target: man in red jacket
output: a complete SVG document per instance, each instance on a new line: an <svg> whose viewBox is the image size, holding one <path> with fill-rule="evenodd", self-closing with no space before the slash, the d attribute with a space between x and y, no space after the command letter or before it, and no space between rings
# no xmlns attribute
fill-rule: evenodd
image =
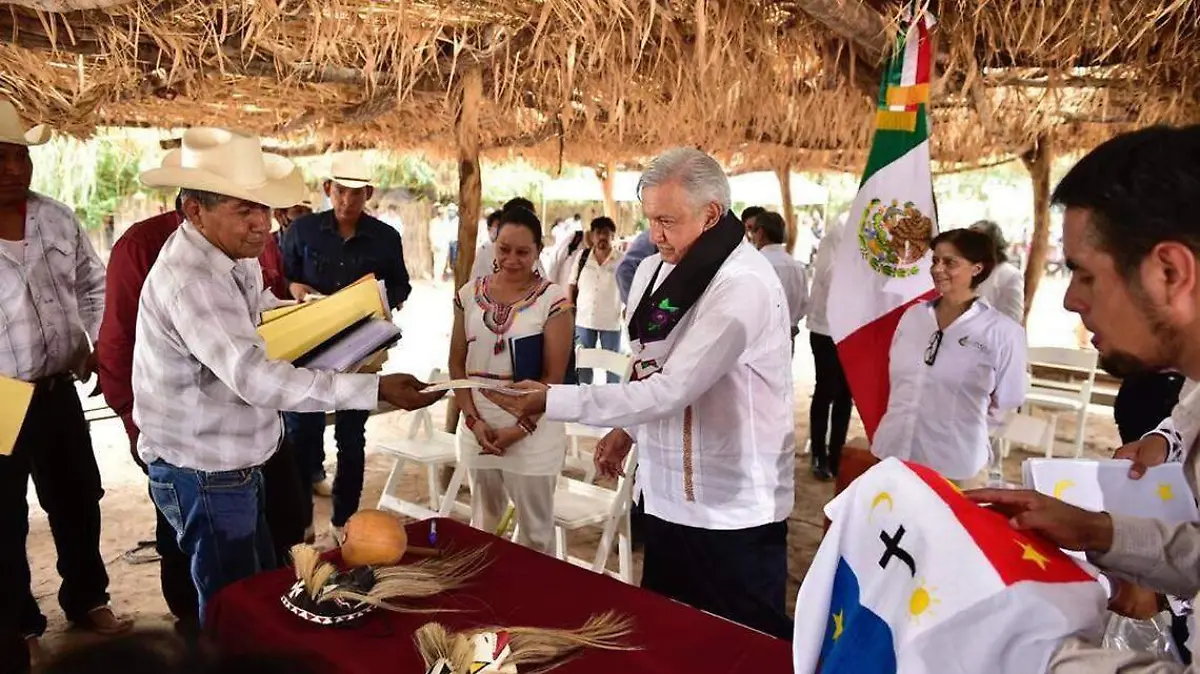
<svg viewBox="0 0 1200 674"><path fill-rule="evenodd" d="M118 240L111 251L106 282L106 305L98 340L98 372L104 399L122 421L129 437L133 459L146 472L136 450L139 431L133 420L132 366L139 297L146 278L165 243L182 223L182 216L175 210L135 223ZM174 529L156 507L156 549L161 558L160 581L164 597L180 631L189 635L197 632L198 601L191 575L189 557L179 549ZM267 515L277 545L299 543L309 522L290 522L273 515L291 510L291 519L298 517L295 513L311 512L311 500L305 509L304 499L312 499L300 489L299 469L289 448L283 447L266 466L266 480L272 483L273 498L268 498ZM268 236L267 246L259 257L265 287L282 299L287 297L281 254L273 238ZM283 474L286 479L271 480L272 474Z"/></svg>

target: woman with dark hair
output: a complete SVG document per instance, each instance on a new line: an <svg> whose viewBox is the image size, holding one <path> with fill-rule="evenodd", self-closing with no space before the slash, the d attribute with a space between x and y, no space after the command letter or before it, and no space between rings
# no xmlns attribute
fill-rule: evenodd
<svg viewBox="0 0 1200 674"><path fill-rule="evenodd" d="M1008 244L999 225L991 220L981 220L971 225L969 229L988 235L994 244L996 265L991 274L979 285L978 294L989 302L993 307L1020 324L1024 324L1024 278L1021 270L1010 262L1007 254Z"/></svg>
<svg viewBox="0 0 1200 674"><path fill-rule="evenodd" d="M452 379L470 379L487 383L510 382L515 378L512 339L543 334L541 380L545 384L562 384L573 348L573 313L565 290L534 272L542 244L541 222L526 208L514 207L502 213L495 243L495 260L491 274L475 279L461 288L456 295L449 368ZM472 526L494 532L511 499L516 509L520 544L547 553L552 552L554 539L553 500L555 487L564 462L566 441L564 424L513 414L493 400L487 391L455 390L456 401L464 416L457 432L460 461L482 453L499 456L502 468L470 469Z"/></svg>
<svg viewBox="0 0 1200 674"><path fill-rule="evenodd" d="M888 408L875 434L871 452L879 458L894 457L923 464L963 485L973 481L989 462L989 421L1022 404L1026 387L1026 345L1023 327L979 297L978 288L995 266L995 245L988 235L965 229L944 231L932 240L931 276L940 298L911 306L900 319L890 350L890 391Z"/></svg>

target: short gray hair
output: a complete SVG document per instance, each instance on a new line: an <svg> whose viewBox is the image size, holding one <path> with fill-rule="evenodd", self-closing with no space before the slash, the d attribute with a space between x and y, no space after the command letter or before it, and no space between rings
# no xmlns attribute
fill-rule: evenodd
<svg viewBox="0 0 1200 674"><path fill-rule="evenodd" d="M225 201L232 200L233 197L217 194L212 192L188 188L182 188L178 195L178 202L181 207L183 201L190 198L195 200L201 204L206 210L210 210L218 206Z"/></svg>
<svg viewBox="0 0 1200 674"><path fill-rule="evenodd" d="M640 200L644 188L662 185L677 179L693 200L698 208L710 202L716 202L723 213L729 210L731 205L731 192L728 179L719 163L710 156L697 149L689 147L680 147L666 151L652 160L640 177L637 187L637 195Z"/></svg>

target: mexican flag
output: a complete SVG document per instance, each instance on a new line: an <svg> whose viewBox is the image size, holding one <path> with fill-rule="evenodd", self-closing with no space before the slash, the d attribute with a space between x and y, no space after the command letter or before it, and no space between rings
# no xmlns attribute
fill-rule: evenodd
<svg viewBox="0 0 1200 674"><path fill-rule="evenodd" d="M888 364L892 336L903 312L915 302L930 298L934 291L929 272L930 258L927 242L938 232L930 166L928 104L932 53L928 34L933 20L923 13L899 35L881 88L876 115L876 129L865 170L838 248L830 287L828 321L846 377L868 437L872 438L887 406L889 389Z"/></svg>

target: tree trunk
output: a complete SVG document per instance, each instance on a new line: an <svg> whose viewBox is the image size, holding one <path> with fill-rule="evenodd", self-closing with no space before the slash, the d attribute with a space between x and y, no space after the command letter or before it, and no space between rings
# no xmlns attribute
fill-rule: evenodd
<svg viewBox="0 0 1200 674"><path fill-rule="evenodd" d="M603 214L616 222L618 213L617 206L614 195L615 183L615 179L614 172L610 166L606 165L600 165L595 169L598 177L601 181L603 198Z"/></svg>
<svg viewBox="0 0 1200 674"><path fill-rule="evenodd" d="M1029 173L1033 184L1034 204L1034 226L1025 270L1024 289L1026 323L1033 305L1034 297L1043 272L1047 255L1049 239L1050 207L1050 170L1053 158L1053 149L1049 132L1040 132L1037 137L1034 146L1020 157Z"/></svg>
<svg viewBox="0 0 1200 674"><path fill-rule="evenodd" d="M482 94L482 76L478 65L470 65L464 73L459 88L458 109L455 122L459 172L459 208L458 255L454 275L456 289L469 282L475 258L481 204L480 147L479 116ZM452 397L447 406L445 430L453 434L458 424L459 410Z"/></svg>
<svg viewBox="0 0 1200 674"><path fill-rule="evenodd" d="M790 186L790 164L786 164L776 169L776 174L779 181L782 204L782 213L786 226L786 246L789 253L793 252L797 239L797 231L796 218L792 202L792 196Z"/></svg>

